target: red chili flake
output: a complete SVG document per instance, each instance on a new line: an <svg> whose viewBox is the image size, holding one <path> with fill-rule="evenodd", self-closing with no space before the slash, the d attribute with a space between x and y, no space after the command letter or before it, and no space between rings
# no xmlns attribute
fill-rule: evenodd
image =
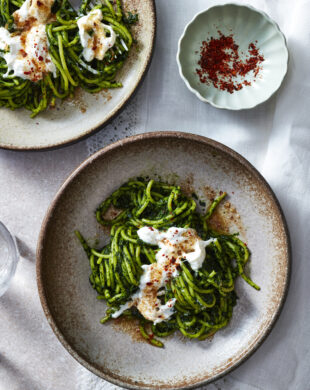
<svg viewBox="0 0 310 390"><path fill-rule="evenodd" d="M149 226L149 230L154 231L154 228L150 227Z"/></svg>
<svg viewBox="0 0 310 390"><path fill-rule="evenodd" d="M24 71L25 76L26 75L30 75L32 73L29 71Z"/></svg>
<svg viewBox="0 0 310 390"><path fill-rule="evenodd" d="M24 58L27 57L27 53L22 49L21 48L20 53Z"/></svg>
<svg viewBox="0 0 310 390"><path fill-rule="evenodd" d="M251 82L245 79L246 74L247 76L252 70L254 79L262 68L260 65L264 60L264 56L260 54L259 50L253 42L249 44L245 61L241 59L239 53L239 47L235 42L233 38L233 34L226 36L219 31L219 38L211 37L208 41L203 41L200 50L200 58L197 64L201 67L196 71L202 83L211 84L216 88L230 93L241 90L245 86L251 85Z"/></svg>
<svg viewBox="0 0 310 390"><path fill-rule="evenodd" d="M148 286L152 286L154 284L151 282L147 282L146 285Z"/></svg>
<svg viewBox="0 0 310 390"><path fill-rule="evenodd" d="M43 57L41 56L38 57L39 61L43 61Z"/></svg>

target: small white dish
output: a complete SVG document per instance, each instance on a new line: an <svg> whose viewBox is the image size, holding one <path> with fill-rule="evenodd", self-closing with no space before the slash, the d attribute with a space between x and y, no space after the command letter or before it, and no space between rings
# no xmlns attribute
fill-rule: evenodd
<svg viewBox="0 0 310 390"><path fill-rule="evenodd" d="M288 51L285 38L278 26L268 15L250 6L230 3L212 7L196 15L186 27L179 41L177 56L177 61L180 74L186 85L201 101L209 103L214 107L233 110L250 109L268 100L279 88L287 72L288 62ZM216 88L211 84L201 83L197 71L202 42L219 35L218 30L225 36L233 34L233 38L239 47L241 52L247 52L250 43L254 43L264 57L262 68L253 82L253 78L250 86L244 86L241 90L231 93Z"/></svg>

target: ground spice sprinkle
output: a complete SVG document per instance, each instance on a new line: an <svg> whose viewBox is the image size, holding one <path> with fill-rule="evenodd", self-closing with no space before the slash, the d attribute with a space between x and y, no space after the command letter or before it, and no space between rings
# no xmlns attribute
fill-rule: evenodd
<svg viewBox="0 0 310 390"><path fill-rule="evenodd" d="M251 82L245 78L252 71L252 81L256 78L262 68L263 56L259 51L255 43L250 43L244 60L240 59L239 46L234 42L233 34L225 36L218 30L219 38L211 37L209 40L203 41L200 50L200 58L198 62L199 67L196 71L200 78L200 82L208 84L212 83L215 88L232 93L241 89L245 86L250 86Z"/></svg>

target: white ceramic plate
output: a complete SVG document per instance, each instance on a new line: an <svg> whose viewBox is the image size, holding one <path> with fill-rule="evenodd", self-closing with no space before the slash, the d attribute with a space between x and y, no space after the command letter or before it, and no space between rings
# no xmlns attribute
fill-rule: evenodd
<svg viewBox="0 0 310 390"><path fill-rule="evenodd" d="M32 120L29 116L30 112L24 109L13 111L6 108L0 108L0 147L9 149L22 150L35 150L53 148L77 141L88 136L93 132L100 129L116 116L128 101L138 87L147 71L151 60L155 39L156 21L155 4L154 0L123 0L125 10L139 13L139 22L133 28L133 36L137 41L137 45L133 46L131 53L124 67L117 75L117 79L123 83L123 88L113 89L93 95L79 89L77 98L57 104L58 109L48 109Z"/></svg>
<svg viewBox="0 0 310 390"><path fill-rule="evenodd" d="M279 88L287 72L288 60L288 52L285 39L277 24L266 14L250 6L234 4L226 4L212 7L196 15L186 27L184 32L179 41L177 59L180 74L186 85L201 101L209 103L215 107L234 110L247 109L252 108L270 98ZM196 72L200 55L200 49L202 42L210 38L218 36L218 30L225 35L233 34L234 40L239 46L239 51L247 52L249 44L254 42L264 57L262 68L253 82L253 77L249 78L252 86L245 86L239 91L235 91L231 94L216 88L212 85L201 83Z"/></svg>
<svg viewBox="0 0 310 390"><path fill-rule="evenodd" d="M47 318L59 340L79 362L99 376L121 386L134 389L177 389L190 388L210 382L239 365L259 346L269 333L279 314L285 298L288 285L290 266L290 249L287 228L281 209L270 188L263 178L245 159L225 146L206 138L184 133L161 132L144 134L129 138L108 146L87 159L65 182L52 202L42 227L37 249L37 273L38 287L42 305ZM210 189L228 191L231 206L222 208L221 215L227 218L232 232L239 231L252 252L251 261L246 271L256 283L260 285L262 291L256 291L239 278L236 285L239 300L229 325L217 333L212 340L198 341L185 339L176 334L164 340L165 348L159 349L137 339L137 326L125 327L112 321L102 326L99 322L106 309L104 302L96 299L96 293L89 284L89 261L73 231L77 228L93 244L97 238L108 239L97 223L94 212L99 204L128 179L139 175L154 177L158 175L165 181L181 185L189 191L193 191L209 203Z"/></svg>

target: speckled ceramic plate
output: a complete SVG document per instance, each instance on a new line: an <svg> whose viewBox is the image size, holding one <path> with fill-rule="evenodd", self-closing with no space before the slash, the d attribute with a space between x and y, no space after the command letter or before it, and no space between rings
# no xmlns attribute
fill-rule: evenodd
<svg viewBox="0 0 310 390"><path fill-rule="evenodd" d="M80 140L105 126L111 120L119 113L138 87L147 71L152 57L155 39L156 23L155 0L123 0L125 10L139 13L139 21L132 29L133 35L137 42L132 48L131 53L124 66L117 75L117 79L123 83L123 88L107 90L96 94L90 94L79 89L74 98L58 104L56 109L48 109L33 119L29 118L30 112L24 109L13 111L6 108L0 108L0 147L9 149L22 150L37 150L57 147Z"/></svg>
<svg viewBox="0 0 310 390"><path fill-rule="evenodd" d="M37 249L37 282L42 305L50 325L63 346L84 366L99 376L115 384L132 389L173 389L190 388L207 383L230 371L246 359L262 342L270 331L280 313L287 292L290 267L290 249L287 227L279 205L271 189L261 175L240 155L221 144L206 138L186 133L160 132L138 135L109 145L89 158L76 169L59 190L48 211L42 226ZM96 299L96 294L89 284L89 266L87 258L73 231L78 228L91 243L105 235L95 220L94 211L99 203L130 178L142 175L160 176L162 180L179 184L187 191L194 191L208 202L208 198L213 197L215 191L224 190L228 192L229 198L219 211L214 222L225 221L226 229L239 232L252 251L251 261L247 270L254 281L261 286L261 291L257 291L248 286L242 279L238 280L236 287L239 299L229 326L215 335L213 339L202 342L186 340L176 334L165 340L165 349L158 349L138 339L136 330L127 324L111 322L102 326L99 321L104 314L106 304Z"/></svg>
<svg viewBox="0 0 310 390"><path fill-rule="evenodd" d="M209 103L215 107L234 110L247 109L252 108L270 98L279 88L287 72L288 54L285 38L278 26L268 15L248 5L229 3L212 7L196 15L186 27L179 41L177 59L180 74L186 85L201 101ZM214 37L219 37L219 31L226 36L233 34L233 39L239 47L240 56L245 62L250 42L254 43L264 57L259 74L254 78L254 71L250 72L246 79L251 85L245 86L240 90L232 93L216 88L210 83L201 83L196 72L200 55L200 49L202 42ZM239 78L239 82L244 79Z"/></svg>

